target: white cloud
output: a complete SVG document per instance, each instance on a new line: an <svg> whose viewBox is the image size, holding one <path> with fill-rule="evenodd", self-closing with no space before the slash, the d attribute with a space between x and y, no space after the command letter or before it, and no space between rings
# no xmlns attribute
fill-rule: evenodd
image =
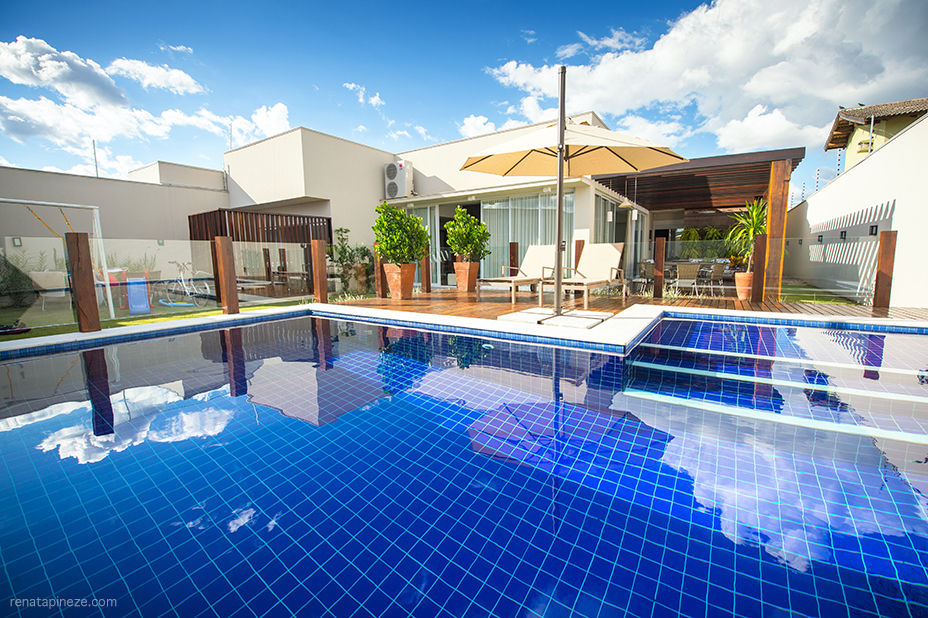
<svg viewBox="0 0 928 618"><path fill-rule="evenodd" d="M163 43L159 43L158 47L162 51L183 53L188 54L192 54L194 50L190 47L185 45L168 45Z"/></svg>
<svg viewBox="0 0 928 618"><path fill-rule="evenodd" d="M428 141L435 141L433 137L430 135L425 127L416 124L413 128L419 135L423 140Z"/></svg>
<svg viewBox="0 0 928 618"><path fill-rule="evenodd" d="M470 114L458 125L459 133L464 137L471 137L491 133L496 130L495 124L489 120L486 116Z"/></svg>
<svg viewBox="0 0 928 618"><path fill-rule="evenodd" d="M367 103L375 108L379 108L385 104L385 101L381 97L379 91L373 96L367 98Z"/></svg>
<svg viewBox="0 0 928 618"><path fill-rule="evenodd" d="M730 121L716 130L717 142L720 147L729 151L743 151L761 148L784 148L801 144L817 143L823 141L824 136L831 125L831 121L819 127L807 125L802 126L787 119L780 109L775 109L768 113L765 106L758 104L743 119Z"/></svg>
<svg viewBox="0 0 928 618"><path fill-rule="evenodd" d="M526 43L531 44L537 41L536 31L531 29L520 29L520 35Z"/></svg>
<svg viewBox="0 0 928 618"><path fill-rule="evenodd" d="M355 92L358 98L358 102L362 104L364 103L365 99L366 88L358 84L351 82L346 82L341 85L350 91Z"/></svg>
<svg viewBox="0 0 928 618"><path fill-rule="evenodd" d="M583 45L577 42L569 44L563 45L557 48L555 54L558 59L567 59L575 56L583 50Z"/></svg>
<svg viewBox="0 0 928 618"><path fill-rule="evenodd" d="M288 130L290 126L288 118L288 110L287 106L280 102L270 107L264 106L259 108L253 113L251 118L255 125L258 132L265 136L269 136L278 134Z"/></svg>
<svg viewBox="0 0 928 618"><path fill-rule="evenodd" d="M5 158L2 156L0 156L0 166L11 167L17 167L14 165Z"/></svg>
<svg viewBox="0 0 928 618"><path fill-rule="evenodd" d="M486 116L471 114L458 124L459 133L464 137L470 137L487 134L500 130L505 130L526 125L526 122L516 119L509 119L497 129L496 124L490 121Z"/></svg>
<svg viewBox="0 0 928 618"><path fill-rule="evenodd" d="M821 147L827 128L839 105L882 102L921 96L921 84L928 82L928 46L923 45L921 29L928 20L928 3L903 3L892 0L785 0L773 5L732 0L720 0L700 6L676 20L654 44L646 47L636 37L618 29L600 39L582 35L584 42L604 52L567 70L568 110L595 110L617 116L656 106L692 114L700 130L715 133L723 148L772 147L785 143ZM557 67L512 60L489 70L500 83L540 99L557 97ZM734 137L733 130L757 131L754 136ZM762 112L754 111L759 104L767 108ZM774 126L786 133L775 133Z"/></svg>
<svg viewBox="0 0 928 618"><path fill-rule="evenodd" d="M397 140L401 137L409 138L410 136L409 132L404 129L400 129L389 132L387 136L395 140Z"/></svg>
<svg viewBox="0 0 928 618"><path fill-rule="evenodd" d="M146 89L155 88L167 90L176 94L190 94L203 92L204 88L188 74L181 70L168 67L167 65L155 66L140 60L121 58L115 60L107 67L106 72L110 75L116 75L128 78L138 82Z"/></svg>
<svg viewBox="0 0 928 618"><path fill-rule="evenodd" d="M362 133L366 132L368 130L366 126L362 124L361 124L354 128L354 132Z"/></svg>
<svg viewBox="0 0 928 618"><path fill-rule="evenodd" d="M119 105L127 104L128 100L123 92L95 61L82 58L70 51L60 52L41 39L19 36L15 41L8 43L0 42L0 75L15 84L49 88L57 92L69 103L85 108L100 104Z"/></svg>
<svg viewBox="0 0 928 618"><path fill-rule="evenodd" d="M692 134L692 130L675 120L667 121L653 121L637 115L627 115L618 122L618 129L631 135L647 139L660 146L674 147L680 142Z"/></svg>
<svg viewBox="0 0 928 618"><path fill-rule="evenodd" d="M639 49L646 43L644 38L627 32L621 28L611 28L610 35L598 39L590 36L580 31L577 32L578 36L588 45L597 50L606 49L608 50L619 51L627 49Z"/></svg>

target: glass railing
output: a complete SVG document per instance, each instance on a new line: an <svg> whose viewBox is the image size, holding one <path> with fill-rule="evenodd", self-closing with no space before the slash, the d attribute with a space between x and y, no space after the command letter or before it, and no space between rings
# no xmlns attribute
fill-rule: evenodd
<svg viewBox="0 0 928 618"><path fill-rule="evenodd" d="M149 315L154 317L168 314L196 312L218 308L210 241L127 239L89 239L101 320Z"/></svg>
<svg viewBox="0 0 928 618"><path fill-rule="evenodd" d="M772 282L765 282L764 297L767 301L871 305L874 289L878 240L873 236L825 239L814 236L803 238L789 238L784 240L782 280L779 286ZM667 241L664 263L664 298L676 297L750 299L753 280L747 273L759 270L753 259L726 241L702 241ZM654 269L653 242L639 245L626 245L624 263L629 293L635 295L654 296ZM641 258L632 260L634 254Z"/></svg>
<svg viewBox="0 0 928 618"><path fill-rule="evenodd" d="M3 330L74 324L75 319L66 262L66 251L63 239L55 237L5 237L3 241L2 254L0 258L0 326Z"/></svg>

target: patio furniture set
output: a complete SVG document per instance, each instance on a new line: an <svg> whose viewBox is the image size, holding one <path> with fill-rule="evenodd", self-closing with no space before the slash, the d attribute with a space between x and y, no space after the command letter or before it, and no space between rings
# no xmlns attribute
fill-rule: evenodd
<svg viewBox="0 0 928 618"><path fill-rule="evenodd" d="M711 295L724 294L725 288L733 286L733 272L730 268L730 263L728 259L719 259L715 260L678 260L665 263L664 274L665 285L676 292L690 292L694 294L707 293ZM635 292L641 292L654 284L654 260L645 260L638 263L638 276L631 281Z"/></svg>
<svg viewBox="0 0 928 618"><path fill-rule="evenodd" d="M563 292L575 291L583 292L584 309L588 309L590 290L606 287L621 287L623 296L628 293L623 271L620 267L624 243L598 243L588 245L583 249L576 268L564 268L565 276L561 284ZM521 286L530 286L537 289L539 306L541 306L545 286L555 287L554 270L555 245L533 245L528 247L519 267L503 266L501 277L478 278L476 288L476 300L480 301L480 291L482 286L509 286L512 304L516 303L516 291Z"/></svg>

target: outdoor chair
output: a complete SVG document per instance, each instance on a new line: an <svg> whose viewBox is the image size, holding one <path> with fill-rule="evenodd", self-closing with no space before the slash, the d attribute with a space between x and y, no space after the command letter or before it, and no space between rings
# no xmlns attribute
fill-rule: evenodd
<svg viewBox="0 0 928 618"><path fill-rule="evenodd" d="M723 284L723 278L728 264L725 262L716 262L711 264L709 268L705 272L705 280L708 285L710 292L714 294L717 289L720 294L724 291Z"/></svg>
<svg viewBox="0 0 928 618"><path fill-rule="evenodd" d="M66 272L62 271L34 271L28 273L38 294L42 301L42 311L45 311L46 305L47 298L68 298L69 306L71 301L70 299L68 278Z"/></svg>
<svg viewBox="0 0 928 618"><path fill-rule="evenodd" d="M640 293L645 291L648 285L653 285L654 279L654 263L649 261L640 261L638 267L638 276L632 279L633 289Z"/></svg>
<svg viewBox="0 0 928 618"><path fill-rule="evenodd" d="M529 245L519 267L502 266L502 275L499 277L481 278L477 280L475 291L475 300L480 301L481 285L504 285L509 287L512 303L516 303L516 292L519 286L539 284L542 279L544 268L549 268L554 262L555 245Z"/></svg>
<svg viewBox="0 0 928 618"><path fill-rule="evenodd" d="M562 280L562 291L583 291L584 309L588 309L590 291L597 288L613 286L621 286L623 297L627 295L627 287L623 271L620 267L624 243L598 243L587 245L582 252L576 269L567 268L564 270L573 274ZM540 284L539 293L539 305L542 305L542 297L545 285L554 285L553 268L546 266L543 272L545 276Z"/></svg>
<svg viewBox="0 0 928 618"><path fill-rule="evenodd" d="M681 287L690 289L694 292L698 292L697 285L697 281L702 264L698 263L683 263L676 265L676 274L673 285L675 291L679 292Z"/></svg>

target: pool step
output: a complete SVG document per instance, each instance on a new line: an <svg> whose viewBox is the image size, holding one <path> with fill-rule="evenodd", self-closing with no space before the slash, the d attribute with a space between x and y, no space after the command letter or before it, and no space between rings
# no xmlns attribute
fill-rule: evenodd
<svg viewBox="0 0 928 618"><path fill-rule="evenodd" d="M727 406L764 414L771 414L820 422L844 424L861 424L893 431L917 434L928 434L928 391L915 381L909 384L884 383L880 380L870 380L852 372L835 377L810 368L792 364L781 366L775 362L717 357L710 353L700 352L697 358L688 358L679 352L654 354L637 352L627 361L626 392L646 393L669 398L684 405L699 403L711 406Z"/></svg>
<svg viewBox="0 0 928 618"><path fill-rule="evenodd" d="M636 367L677 373L781 385L791 385L810 390L897 399L928 405L928 380L920 371L887 369L871 367L831 365L810 359L792 360L726 355L705 351L652 348L641 348L630 356L627 364L630 369Z"/></svg>
<svg viewBox="0 0 928 618"><path fill-rule="evenodd" d="M643 421L648 422L648 412L653 412L655 408L720 414L776 423L819 431L827 431L886 440L899 441L928 446L928 431L906 430L890 426L876 425L851 418L844 422L839 422L786 414L777 414L747 406L730 405L706 400L691 399L632 388L628 388L615 397L614 407L625 410L642 417Z"/></svg>

